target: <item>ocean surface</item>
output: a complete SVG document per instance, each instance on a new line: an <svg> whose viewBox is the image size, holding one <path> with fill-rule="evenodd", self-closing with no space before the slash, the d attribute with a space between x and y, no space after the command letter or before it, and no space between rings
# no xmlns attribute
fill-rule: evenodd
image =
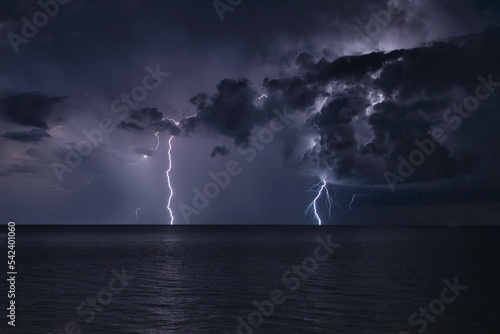
<svg viewBox="0 0 500 334"><path fill-rule="evenodd" d="M283 226L233 227L229 226L105 227L18 227L16 253L18 272L16 287L16 330L7 326L5 314L0 329L1 333L232 333L296 333L300 334L363 333L454 333L475 334L500 333L500 228L490 227L339 227L315 226L303 227ZM303 267L300 275L293 273L293 265L307 267L308 275ZM328 244L329 237L331 253L319 242L318 237ZM7 299L2 291L2 310L6 308ZM2 248L6 249L5 234L2 232ZM422 307L428 318L417 313ZM454 293L444 280L456 288ZM270 301L273 293L277 303ZM408 320L413 315L413 324Z"/></svg>

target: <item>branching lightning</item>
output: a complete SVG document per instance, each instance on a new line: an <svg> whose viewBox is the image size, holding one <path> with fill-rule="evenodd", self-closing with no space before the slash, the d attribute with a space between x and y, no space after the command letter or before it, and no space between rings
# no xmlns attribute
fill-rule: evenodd
<svg viewBox="0 0 500 334"><path fill-rule="evenodd" d="M90 183L92 180L92 178L90 178L84 181L84 184L83 184L76 188L72 190L68 190L61 187L59 185L50 183L47 179L38 178L35 180L42 181L48 185L48 186L57 190L64 193L69 194L73 193L81 188L86 185L90 184Z"/></svg>
<svg viewBox="0 0 500 334"><path fill-rule="evenodd" d="M335 205L339 208L341 207L341 206L338 200L338 192L335 184L332 185L334 190L333 196L330 195L328 187L325 187L325 189L327 197L326 199L328 207L329 207L329 213L330 219L332 216L332 206Z"/></svg>
<svg viewBox="0 0 500 334"><path fill-rule="evenodd" d="M313 186L310 191L318 192L316 196L306 209L306 214L312 211L315 221L318 221L318 225L322 225L322 221L318 212L317 202L321 197L324 191L326 195L326 202L329 208L329 212L330 218L332 215L331 213L332 205L337 202L333 200L328 190L326 178L321 182Z"/></svg>
<svg viewBox="0 0 500 334"><path fill-rule="evenodd" d="M325 185L326 199L326 203L328 207L328 211L330 219L332 216L332 206L334 202L330 195L328 188Z"/></svg>

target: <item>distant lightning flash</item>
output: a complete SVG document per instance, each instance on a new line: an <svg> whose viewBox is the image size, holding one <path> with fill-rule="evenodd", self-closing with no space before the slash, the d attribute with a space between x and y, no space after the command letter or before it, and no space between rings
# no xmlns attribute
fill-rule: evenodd
<svg viewBox="0 0 500 334"><path fill-rule="evenodd" d="M138 215L139 211L143 209L145 204L144 202L141 207L138 207L135 211L136 219L138 219Z"/></svg>
<svg viewBox="0 0 500 334"><path fill-rule="evenodd" d="M308 212L312 212L315 220L316 221L318 222L318 225L322 225L322 221L318 212L317 203L324 191L326 195L326 199L329 210L329 214L331 218L332 214L331 216L332 203L336 203L331 197L327 187L327 183L325 179L324 179L319 183L315 185L310 189L313 191L317 191L317 195L316 196L307 208L306 211L306 215Z"/></svg>
<svg viewBox="0 0 500 334"><path fill-rule="evenodd" d="M357 194L353 194L351 201L349 204L348 210L346 211L350 212L352 210L352 206L354 202L356 195Z"/></svg>
<svg viewBox="0 0 500 334"><path fill-rule="evenodd" d="M157 144L154 150L156 151L158 148L160 144L160 140L159 133L161 132L156 132L155 135L157 138Z"/></svg>
<svg viewBox="0 0 500 334"><path fill-rule="evenodd" d="M92 178L90 178L84 181L84 184L83 184L75 189L71 190L68 190L61 187L59 185L50 183L48 180L40 178L37 178L36 180L45 182L46 184L52 188L56 189L61 192L68 194L74 193L76 191L87 184L91 184L90 183L92 180Z"/></svg>
<svg viewBox="0 0 500 334"><path fill-rule="evenodd" d="M52 184L45 179L37 179L43 181L48 185L51 187L56 189L62 192L69 194L74 192L76 190L67 190L60 187L58 185Z"/></svg>

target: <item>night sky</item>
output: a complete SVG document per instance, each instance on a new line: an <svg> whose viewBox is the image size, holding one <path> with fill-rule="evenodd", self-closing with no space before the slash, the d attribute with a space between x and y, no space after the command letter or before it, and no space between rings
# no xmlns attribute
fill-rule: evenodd
<svg viewBox="0 0 500 334"><path fill-rule="evenodd" d="M15 0L0 2L0 220L14 220L19 224L171 224L167 202L178 224L316 224L313 215L304 213L324 179L334 200L330 219L324 192L316 204L324 224L489 224L500 223L500 150L500 7L496 1L427 0L275 1L246 0L120 1L66 1L43 9L36 1ZM166 172L169 168L173 195L169 190Z"/></svg>

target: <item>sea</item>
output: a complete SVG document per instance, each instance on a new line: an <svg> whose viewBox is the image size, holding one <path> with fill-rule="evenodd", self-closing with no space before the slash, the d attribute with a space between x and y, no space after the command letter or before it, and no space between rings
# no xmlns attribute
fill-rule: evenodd
<svg viewBox="0 0 500 334"><path fill-rule="evenodd" d="M251 334L255 333L318 334L433 333L500 334L500 227L304 226L259 226L16 226L15 328L7 324L7 286L3 280L1 298L3 312L0 333L114 333ZM7 258L6 237L2 232L1 245Z"/></svg>

